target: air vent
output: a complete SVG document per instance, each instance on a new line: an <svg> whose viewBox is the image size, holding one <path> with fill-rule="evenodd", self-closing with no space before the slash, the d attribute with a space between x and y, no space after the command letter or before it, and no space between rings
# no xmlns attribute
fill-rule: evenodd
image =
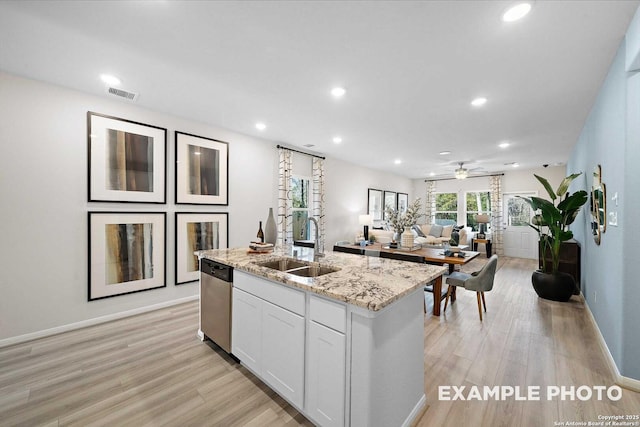
<svg viewBox="0 0 640 427"><path fill-rule="evenodd" d="M126 99L132 101L136 101L139 95L140 94L112 87L107 87L106 89L108 94L114 96L115 96Z"/></svg>
<svg viewBox="0 0 640 427"><path fill-rule="evenodd" d="M303 147L310 148L315 146L315 144L306 144L302 146L305 146Z"/></svg>

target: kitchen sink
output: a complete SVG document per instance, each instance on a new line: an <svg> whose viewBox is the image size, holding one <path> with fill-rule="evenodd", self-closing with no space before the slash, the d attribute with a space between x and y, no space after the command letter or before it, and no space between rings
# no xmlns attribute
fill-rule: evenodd
<svg viewBox="0 0 640 427"><path fill-rule="evenodd" d="M334 272L339 271L339 269L325 266L309 266L300 268L291 270L292 271L286 271L291 274L303 277L316 277Z"/></svg>
<svg viewBox="0 0 640 427"><path fill-rule="evenodd" d="M284 272L302 277L316 277L335 272L341 270L338 268L320 265L316 263L308 261L301 261L290 258L282 258L284 259L275 260L257 264L264 267Z"/></svg>
<svg viewBox="0 0 640 427"><path fill-rule="evenodd" d="M308 267L310 263L288 258L282 258L284 259L275 260L263 263L259 263L260 266L281 271L286 271L303 267Z"/></svg>

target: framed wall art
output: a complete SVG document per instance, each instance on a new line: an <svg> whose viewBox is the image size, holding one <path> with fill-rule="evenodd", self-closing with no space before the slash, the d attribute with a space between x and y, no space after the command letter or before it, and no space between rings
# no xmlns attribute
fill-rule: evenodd
<svg viewBox="0 0 640 427"><path fill-rule="evenodd" d="M228 205L228 143L208 138L188 134L176 131L176 161L175 198L176 204L197 204Z"/></svg>
<svg viewBox="0 0 640 427"><path fill-rule="evenodd" d="M384 191L370 188L368 190L368 214L372 216L373 221L379 221L383 219L383 192Z"/></svg>
<svg viewBox="0 0 640 427"><path fill-rule="evenodd" d="M384 191L384 219L387 220L386 208L389 207L394 208L392 209L397 209L397 193L395 192L388 191Z"/></svg>
<svg viewBox="0 0 640 427"><path fill-rule="evenodd" d="M228 213L187 212L177 212L175 216L176 232L175 240L176 244L175 252L176 260L176 285L199 280L199 259L193 252L201 250L228 248Z"/></svg>
<svg viewBox="0 0 640 427"><path fill-rule="evenodd" d="M166 212L88 212L88 297L89 301L158 288L166 286Z"/></svg>
<svg viewBox="0 0 640 427"><path fill-rule="evenodd" d="M167 129L88 111L87 115L88 137L88 201L93 202L122 202L153 203L166 204L166 163Z"/></svg>
<svg viewBox="0 0 640 427"><path fill-rule="evenodd" d="M408 207L408 194L404 193L398 193L397 196L397 208L398 212L402 214L405 213Z"/></svg>

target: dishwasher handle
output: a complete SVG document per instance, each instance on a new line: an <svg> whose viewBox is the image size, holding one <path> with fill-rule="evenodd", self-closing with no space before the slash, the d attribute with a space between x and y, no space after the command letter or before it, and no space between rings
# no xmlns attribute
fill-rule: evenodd
<svg viewBox="0 0 640 427"><path fill-rule="evenodd" d="M204 258L201 261L201 273L206 274L227 282L233 282L233 267L214 261Z"/></svg>

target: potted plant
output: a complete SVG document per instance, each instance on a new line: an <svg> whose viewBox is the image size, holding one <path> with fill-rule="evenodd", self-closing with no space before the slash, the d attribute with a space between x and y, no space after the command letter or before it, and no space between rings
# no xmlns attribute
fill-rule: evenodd
<svg viewBox="0 0 640 427"><path fill-rule="evenodd" d="M581 208L588 200L587 192L582 189L569 195L568 188L574 179L582 174L576 173L565 177L555 192L552 188L547 179L534 174L535 178L544 186L551 200L547 200L539 197L523 197L536 213L530 225L539 235L542 260L542 269L535 270L532 276L532 284L539 297L556 301L568 301L575 290L575 279L569 274L558 271L562 243L573 238L573 232L567 228L573 223ZM548 254L551 262L546 261Z"/></svg>
<svg viewBox="0 0 640 427"><path fill-rule="evenodd" d="M397 235L393 240L401 239L401 245L410 247L413 246L413 235L410 229L417 221L421 215L419 212L421 207L420 204L420 200L419 198L409 205L404 213L401 213L396 209L390 206L386 206L385 208L388 220Z"/></svg>

